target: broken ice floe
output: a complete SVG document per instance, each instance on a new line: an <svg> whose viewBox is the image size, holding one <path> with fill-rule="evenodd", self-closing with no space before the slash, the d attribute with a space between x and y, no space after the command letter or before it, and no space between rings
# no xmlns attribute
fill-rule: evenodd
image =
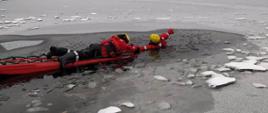
<svg viewBox="0 0 268 113"><path fill-rule="evenodd" d="M240 62L230 62L225 64L225 67L231 68L237 70L243 70L241 71L245 70L258 71L265 71L268 69L258 64L257 63L265 59L267 59L267 57L259 57L253 56L249 56L245 58L248 59Z"/></svg>
<svg viewBox="0 0 268 113"><path fill-rule="evenodd" d="M81 21L87 21L91 20L91 18L87 17L85 18L81 18Z"/></svg>
<svg viewBox="0 0 268 113"><path fill-rule="evenodd" d="M171 105L167 102L161 102L158 104L158 108L161 110L167 110L171 108Z"/></svg>
<svg viewBox="0 0 268 113"><path fill-rule="evenodd" d="M128 102L124 102L120 104L120 106L124 106L130 108L134 108L135 106L132 102L126 101Z"/></svg>
<svg viewBox="0 0 268 113"><path fill-rule="evenodd" d="M230 60L234 60L238 57L234 56L228 56L226 57Z"/></svg>
<svg viewBox="0 0 268 113"><path fill-rule="evenodd" d="M209 87L214 88L230 84L235 82L236 80L235 78L231 77L225 77L224 75L216 73L212 71L206 72L207 75L211 75L211 78L210 78L206 81Z"/></svg>
<svg viewBox="0 0 268 113"><path fill-rule="evenodd" d="M121 109L115 106L112 106L105 108L98 111L98 113L117 113L123 111Z"/></svg>
<svg viewBox="0 0 268 113"><path fill-rule="evenodd" d="M154 79L161 81L169 81L169 79L167 79L167 78L160 75L156 75L155 74Z"/></svg>
<svg viewBox="0 0 268 113"><path fill-rule="evenodd" d="M195 78L195 74L189 74L188 73L187 78L193 79L191 78Z"/></svg>
<svg viewBox="0 0 268 113"><path fill-rule="evenodd" d="M40 18L35 19L39 22L44 21L42 20L44 19Z"/></svg>
<svg viewBox="0 0 268 113"><path fill-rule="evenodd" d="M252 83L253 86L257 88L266 88L268 86L260 83Z"/></svg>
<svg viewBox="0 0 268 113"><path fill-rule="evenodd" d="M231 48L223 48L222 50L229 52L234 52L235 50Z"/></svg>
<svg viewBox="0 0 268 113"><path fill-rule="evenodd" d="M23 40L19 41L15 41L7 42L0 43L0 45L6 49L7 50L11 50L19 48L33 46L38 45L44 42L42 41L44 40Z"/></svg>
<svg viewBox="0 0 268 113"><path fill-rule="evenodd" d="M89 14L93 15L96 15L98 13L93 12Z"/></svg>
<svg viewBox="0 0 268 113"><path fill-rule="evenodd" d="M220 72L224 72L231 71L231 69L229 68L224 67L220 67L215 69Z"/></svg>
<svg viewBox="0 0 268 113"><path fill-rule="evenodd" d="M259 71L266 71L266 68L263 67L255 64L254 61L253 61L247 60L249 61L239 62L234 62L226 63L225 66L229 68L236 69L234 70L239 70L243 71L244 70Z"/></svg>
<svg viewBox="0 0 268 113"><path fill-rule="evenodd" d="M72 84L68 84L66 87L70 89L74 88L76 85Z"/></svg>

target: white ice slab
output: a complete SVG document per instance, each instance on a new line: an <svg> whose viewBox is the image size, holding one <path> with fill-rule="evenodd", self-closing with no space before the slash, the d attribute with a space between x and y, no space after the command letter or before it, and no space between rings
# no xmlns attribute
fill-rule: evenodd
<svg viewBox="0 0 268 113"><path fill-rule="evenodd" d="M41 44L43 41L44 40L19 40L21 41L16 41L6 42L0 43L1 46L7 50L11 50L25 47L33 46Z"/></svg>
<svg viewBox="0 0 268 113"><path fill-rule="evenodd" d="M217 73L213 74L211 78L210 78L206 81L209 87L214 88L221 86L230 84L235 82L237 80L235 78L231 77L225 77L225 76L221 74L220 74Z"/></svg>
<svg viewBox="0 0 268 113"><path fill-rule="evenodd" d="M223 48L222 50L229 52L234 52L235 50L231 48Z"/></svg>
<svg viewBox="0 0 268 113"><path fill-rule="evenodd" d="M234 60L238 57L235 56L227 56L228 60Z"/></svg>
<svg viewBox="0 0 268 113"><path fill-rule="evenodd" d="M265 39L267 37L261 36L248 36L248 39L254 40L261 39Z"/></svg>
<svg viewBox="0 0 268 113"><path fill-rule="evenodd" d="M121 109L115 106L112 106L105 108L98 111L98 113L117 113L123 111Z"/></svg>
<svg viewBox="0 0 268 113"><path fill-rule="evenodd" d="M260 71L266 71L267 69L262 66L256 65L253 63L255 61L247 60L249 61L241 62L234 62L226 63L225 65L226 67L238 70L245 70Z"/></svg>
<svg viewBox="0 0 268 113"><path fill-rule="evenodd" d="M130 108L134 108L135 106L132 102L126 101L128 102L124 102L119 105L124 106Z"/></svg>
<svg viewBox="0 0 268 113"><path fill-rule="evenodd" d="M167 78L160 75L157 75L153 77L156 78L154 79L161 81L169 81Z"/></svg>
<svg viewBox="0 0 268 113"><path fill-rule="evenodd" d="M231 71L231 69L229 68L224 67L220 67L220 68L215 69L220 72L224 72Z"/></svg>
<svg viewBox="0 0 268 113"><path fill-rule="evenodd" d="M252 83L253 86L257 88L266 88L268 86L260 83Z"/></svg>

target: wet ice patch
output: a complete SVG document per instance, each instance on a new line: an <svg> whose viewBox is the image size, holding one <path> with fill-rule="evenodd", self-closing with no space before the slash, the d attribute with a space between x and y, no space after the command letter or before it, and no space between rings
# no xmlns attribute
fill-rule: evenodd
<svg viewBox="0 0 268 113"><path fill-rule="evenodd" d="M38 45L44 42L42 41L44 40L22 40L18 41L13 41L0 43L1 46L7 50L11 50L25 47L33 46Z"/></svg>
<svg viewBox="0 0 268 113"><path fill-rule="evenodd" d="M98 111L98 113L117 113L123 111L121 109L115 106L112 106L105 108Z"/></svg>

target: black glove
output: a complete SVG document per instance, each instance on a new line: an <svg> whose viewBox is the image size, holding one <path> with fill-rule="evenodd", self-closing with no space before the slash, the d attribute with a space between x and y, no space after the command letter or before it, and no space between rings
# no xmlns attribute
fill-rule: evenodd
<svg viewBox="0 0 268 113"><path fill-rule="evenodd" d="M139 54L140 52L140 48L136 48L134 52L135 54Z"/></svg>

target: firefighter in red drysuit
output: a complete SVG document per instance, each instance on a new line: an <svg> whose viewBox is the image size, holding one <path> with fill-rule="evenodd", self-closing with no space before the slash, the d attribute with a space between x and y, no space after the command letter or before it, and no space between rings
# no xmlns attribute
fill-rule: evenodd
<svg viewBox="0 0 268 113"><path fill-rule="evenodd" d="M51 58L53 56L58 56L59 62L60 60L61 68L63 68L67 64L75 62L75 61L88 59L95 58L101 58L114 57L123 55L136 54L140 52L140 50L138 46L135 46L131 44L129 44L129 36L126 34L117 34L119 35L114 35L107 39L100 42L102 43L98 44L90 44L89 47L86 48L78 51L70 50L66 48L60 47L56 47L54 46L50 47L50 51L47 55L48 58Z"/></svg>
<svg viewBox="0 0 268 113"><path fill-rule="evenodd" d="M154 33L149 36L149 40L150 40L149 44L146 45L142 47L140 47L140 51L152 50L156 50L162 48L166 48L167 44L166 40L169 39L170 35L174 34L174 30L170 28L169 28L166 33L163 33L159 35Z"/></svg>
<svg viewBox="0 0 268 113"><path fill-rule="evenodd" d="M114 35L107 39L100 42L102 43L98 44L90 44L90 46L84 49L78 51L70 50L66 48L60 47L53 47L55 46L50 47L50 51L47 56L50 58L53 56L57 56L60 58L58 58L61 64L61 68L64 68L65 65L76 61L81 60L96 58L100 58L115 57L123 55L137 54L141 51L164 48L168 45L167 44L165 40L169 38L169 34L170 35L174 33L173 29L168 29L168 33L162 33L161 35L155 34L151 34L150 37L150 41L148 45L140 47L141 46L136 46L132 44L128 44L130 40L128 35L126 34L120 34Z"/></svg>

